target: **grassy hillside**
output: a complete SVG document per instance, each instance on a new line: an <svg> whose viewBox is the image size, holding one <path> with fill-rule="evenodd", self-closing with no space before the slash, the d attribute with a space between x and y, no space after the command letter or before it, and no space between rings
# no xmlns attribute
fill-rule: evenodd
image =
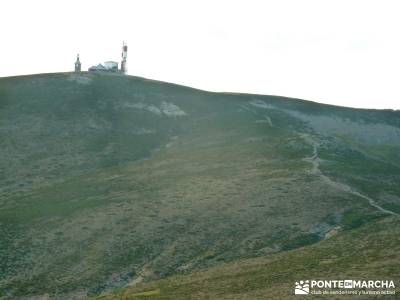
<svg viewBox="0 0 400 300"><path fill-rule="evenodd" d="M397 217L400 210L400 113L392 111L362 110L343 108L279 97L205 92L175 85L128 76L104 74L66 73L4 78L0 81L0 296L13 299L40 296L61 299L80 299L101 294L123 286L216 266L239 259L265 256L320 242L333 233L356 229L364 224Z"/></svg>
<svg viewBox="0 0 400 300"><path fill-rule="evenodd" d="M400 218L389 218L384 220L363 226L352 231L348 231L316 244L291 251L258 258L240 260L201 272L196 272L189 275L181 275L162 280L123 289L112 294L96 297L95 300L172 299L298 299L303 297L294 294L294 286L296 281L305 280L330 280L347 279L362 280L367 279L374 280L398 278L400 267L400 243L398 237L400 229ZM355 295L342 295L334 296L319 296L320 299L354 299ZM357 299L375 299L374 296L356 296ZM399 299L395 296L390 295L381 297L385 299ZM395 293L399 293L400 289L398 287ZM394 230L387 230L388 226ZM318 299L318 295L311 298Z"/></svg>

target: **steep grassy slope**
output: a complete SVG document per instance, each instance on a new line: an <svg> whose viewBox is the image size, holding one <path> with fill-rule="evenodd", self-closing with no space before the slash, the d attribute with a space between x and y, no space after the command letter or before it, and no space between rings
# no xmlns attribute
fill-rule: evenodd
<svg viewBox="0 0 400 300"><path fill-rule="evenodd" d="M390 218L370 224L365 225L352 231L348 231L316 244L290 251L259 258L240 260L204 271L186 275L176 276L166 279L123 289L113 294L97 297L96 300L171 299L268 299L298 299L303 297L294 294L294 285L296 281L305 280L334 280L343 279L366 280L378 280L399 278L400 262L400 242L398 238L400 231L400 218ZM312 299L374 299L374 296L334 295L326 296L312 296ZM399 299L393 295L384 295L382 299ZM399 293L400 289L396 288L394 293ZM390 226L394 230L387 230Z"/></svg>
<svg viewBox="0 0 400 300"><path fill-rule="evenodd" d="M11 298L49 295L54 298L77 299L95 295L131 283L161 278L174 274L193 271L238 259L267 255L315 243L337 231L356 228L365 223L391 216L396 217L400 206L400 116L399 112L348 109L280 97L211 93L174 85L127 76L100 74L72 74L66 73L0 79L0 295Z"/></svg>

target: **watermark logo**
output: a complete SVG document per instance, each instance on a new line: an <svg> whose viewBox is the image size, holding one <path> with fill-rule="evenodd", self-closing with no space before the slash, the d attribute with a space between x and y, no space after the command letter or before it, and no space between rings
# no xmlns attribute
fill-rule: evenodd
<svg viewBox="0 0 400 300"><path fill-rule="evenodd" d="M395 295L395 285L393 280L347 280L301 280L295 282L295 295L308 295L310 294L315 295Z"/></svg>
<svg viewBox="0 0 400 300"><path fill-rule="evenodd" d="M309 284L309 280L304 280L306 281L301 280L301 281L295 283L295 294L300 295L304 295L309 294L310 285Z"/></svg>

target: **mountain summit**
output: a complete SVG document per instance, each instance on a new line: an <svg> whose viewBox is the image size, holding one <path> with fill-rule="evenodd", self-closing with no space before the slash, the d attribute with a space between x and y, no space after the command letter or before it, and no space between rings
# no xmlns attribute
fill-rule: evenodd
<svg viewBox="0 0 400 300"><path fill-rule="evenodd" d="M133 286L179 274L185 274L227 265L249 258L276 258L287 262L285 254L319 251L333 239L350 243L352 231L357 232L360 242L364 228L391 228L397 222L400 212L400 112L387 110L367 110L339 107L285 97L207 92L172 84L117 74L77 73L60 73L16 77L0 78L0 297L23 299L38 296L60 299L83 299L129 285ZM313 268L305 259L303 269Z"/></svg>

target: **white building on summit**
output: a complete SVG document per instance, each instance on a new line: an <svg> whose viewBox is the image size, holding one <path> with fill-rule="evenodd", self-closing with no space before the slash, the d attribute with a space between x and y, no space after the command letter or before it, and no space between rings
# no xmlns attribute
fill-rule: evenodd
<svg viewBox="0 0 400 300"><path fill-rule="evenodd" d="M102 64L101 63L97 65L93 66L88 69L89 72L94 72L98 71L107 72L116 72L126 74L127 68L126 69L127 59L127 46L124 41L122 51L121 69L119 69L118 64L119 66L118 62L114 61L107 61Z"/></svg>
<svg viewBox="0 0 400 300"><path fill-rule="evenodd" d="M90 71L101 71L114 72L118 72L118 62L112 61L107 61L103 63L105 64L98 64L97 66L93 66L88 69Z"/></svg>
<svg viewBox="0 0 400 300"><path fill-rule="evenodd" d="M118 62L112 61L106 61L104 64L105 68L108 70L113 70L117 71L118 69Z"/></svg>

